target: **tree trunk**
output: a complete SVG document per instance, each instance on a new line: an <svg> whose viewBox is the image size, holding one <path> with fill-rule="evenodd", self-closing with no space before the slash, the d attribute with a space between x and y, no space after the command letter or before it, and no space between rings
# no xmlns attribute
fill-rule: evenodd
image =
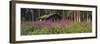
<svg viewBox="0 0 100 44"><path fill-rule="evenodd" d="M77 20L77 16L76 11L72 11L74 12L74 21L76 24Z"/></svg>
<svg viewBox="0 0 100 44"><path fill-rule="evenodd" d="M34 11L32 10L31 9L32 13L32 24L34 21Z"/></svg>
<svg viewBox="0 0 100 44"><path fill-rule="evenodd" d="M89 21L88 18L88 11L87 14L87 23Z"/></svg>
<svg viewBox="0 0 100 44"><path fill-rule="evenodd" d="M77 15L76 13L77 18L77 22L80 23L80 11L76 11Z"/></svg>
<svg viewBox="0 0 100 44"><path fill-rule="evenodd" d="M78 18L80 24L80 11L78 11Z"/></svg>

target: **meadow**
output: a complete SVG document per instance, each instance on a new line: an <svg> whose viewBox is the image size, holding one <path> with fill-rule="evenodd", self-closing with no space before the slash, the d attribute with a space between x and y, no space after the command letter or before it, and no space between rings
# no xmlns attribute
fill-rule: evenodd
<svg viewBox="0 0 100 44"><path fill-rule="evenodd" d="M58 23L58 21L56 22L54 22L51 20L37 21L31 22L33 21L24 21L21 25L21 34L24 35L36 35L49 34L63 34L76 33L88 33L92 31L91 28L91 23L89 22L85 22L75 23L71 20L64 19L60 20Z"/></svg>

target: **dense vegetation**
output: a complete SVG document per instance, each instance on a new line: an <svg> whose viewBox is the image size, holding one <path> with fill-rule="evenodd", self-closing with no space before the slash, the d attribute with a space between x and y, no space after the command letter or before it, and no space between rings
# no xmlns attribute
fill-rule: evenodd
<svg viewBox="0 0 100 44"><path fill-rule="evenodd" d="M41 27L39 27L40 25L38 27L35 27L33 25L30 24L22 24L22 33L23 35L37 35L37 34L64 34L64 33L85 33L85 32L91 32L92 30L91 30L91 26L90 23L85 23L85 22L82 22L82 23L76 23L76 24L68 24L64 26L63 25L61 25L59 23L54 23L51 26L49 25L49 26L46 26L46 25L41 25ZM35 25L36 26L36 25ZM50 26L50 27L49 27Z"/></svg>
<svg viewBox="0 0 100 44"><path fill-rule="evenodd" d="M82 11L68 10L56 10L42 9L36 9L22 8L21 11L21 35L34 35L49 34L60 34L75 33L85 33L92 32L92 25L91 27L92 23L91 25L92 21L92 12L90 11Z"/></svg>

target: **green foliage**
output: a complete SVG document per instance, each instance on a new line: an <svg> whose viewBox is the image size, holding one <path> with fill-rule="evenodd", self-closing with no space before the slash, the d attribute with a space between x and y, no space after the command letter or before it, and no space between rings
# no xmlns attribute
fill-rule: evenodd
<svg viewBox="0 0 100 44"><path fill-rule="evenodd" d="M50 27L52 28L48 30L53 34L57 34L61 33L62 29L61 31L62 27L57 23L53 23L52 27Z"/></svg>
<svg viewBox="0 0 100 44"><path fill-rule="evenodd" d="M28 24L21 24L21 34L23 35L27 35L31 34L32 30L32 26Z"/></svg>
<svg viewBox="0 0 100 44"><path fill-rule="evenodd" d="M24 30L20 32L22 32L22 35L35 35L48 34L61 34L74 33L85 33L92 32L92 28L91 30L92 26L91 28L91 23L81 22L83 23L74 23L64 27L62 27L57 23L53 23L51 27L50 28L46 27L37 28L30 26L32 25L22 24L22 26L21 30Z"/></svg>
<svg viewBox="0 0 100 44"><path fill-rule="evenodd" d="M40 28L42 29L35 29L32 33L33 35L42 34L48 34L49 30L48 32L48 28L44 27Z"/></svg>
<svg viewBox="0 0 100 44"><path fill-rule="evenodd" d="M79 23L75 24L73 24L69 26L68 26L65 28L66 30L65 29L66 33L80 33L91 32L91 27L86 27L89 25L85 24L83 25ZM86 25L86 26L85 27L85 25Z"/></svg>

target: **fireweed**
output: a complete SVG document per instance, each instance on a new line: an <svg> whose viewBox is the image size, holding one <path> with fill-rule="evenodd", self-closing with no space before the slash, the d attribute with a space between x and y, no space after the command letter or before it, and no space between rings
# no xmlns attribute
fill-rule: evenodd
<svg viewBox="0 0 100 44"><path fill-rule="evenodd" d="M22 34L25 35L35 35L39 34L37 35L44 34L59 34L64 33L62 34L67 33L78 33L91 32L91 24L90 26L91 23L82 22L80 23L74 23L72 20L64 19L57 21L53 21L49 19L49 20L35 21L30 21L22 22L22 28L21 26L22 30ZM26 24L27 24L27 25L26 26Z"/></svg>
<svg viewBox="0 0 100 44"><path fill-rule="evenodd" d="M24 23L31 25L35 28L39 28L44 27L50 28L52 25L56 23L62 27L64 27L70 24L71 23L73 22L71 20L63 19L59 21L55 22L57 21L53 22L50 18L49 20L37 21L27 21Z"/></svg>

